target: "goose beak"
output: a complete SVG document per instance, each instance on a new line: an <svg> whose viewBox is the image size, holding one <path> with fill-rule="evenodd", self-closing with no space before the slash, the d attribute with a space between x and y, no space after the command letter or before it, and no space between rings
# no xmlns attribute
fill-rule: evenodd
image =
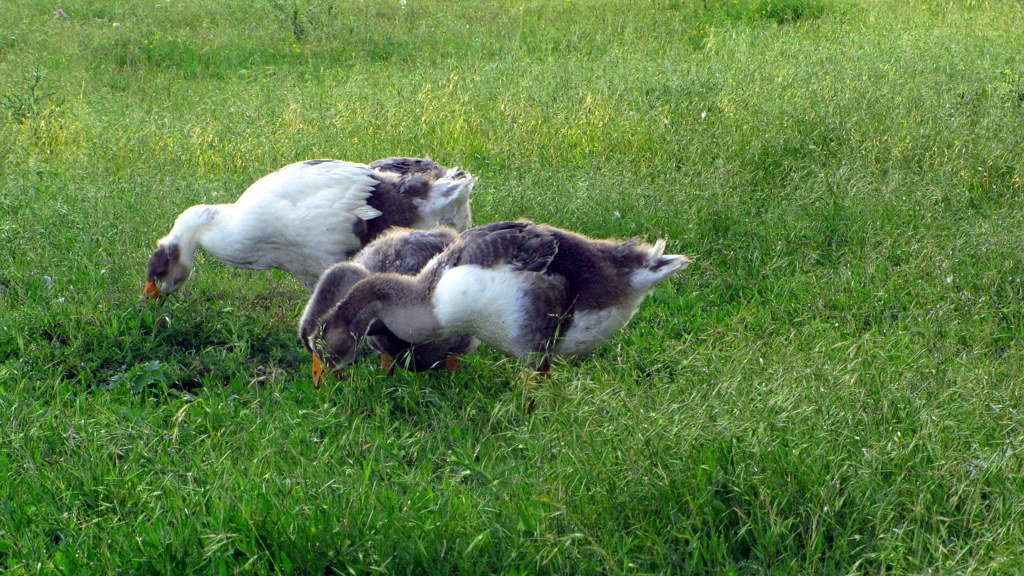
<svg viewBox="0 0 1024 576"><path fill-rule="evenodd" d="M314 386L317 390L321 388L326 378L326 374L324 369L324 365L317 355L313 353L312 366L312 375Z"/></svg>
<svg viewBox="0 0 1024 576"><path fill-rule="evenodd" d="M144 287L142 294L142 299L158 299L161 293L160 290L153 281L147 281Z"/></svg>

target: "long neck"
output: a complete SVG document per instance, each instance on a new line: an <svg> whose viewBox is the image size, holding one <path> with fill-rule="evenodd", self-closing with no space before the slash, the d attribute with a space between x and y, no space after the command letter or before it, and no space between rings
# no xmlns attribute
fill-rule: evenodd
<svg viewBox="0 0 1024 576"><path fill-rule="evenodd" d="M352 332L358 334L366 334L368 329L372 328L375 321L381 322L386 329L401 339L414 343L424 342L439 337L441 328L430 307L430 303L425 291L415 277L392 274L374 274L355 286L349 293L340 309L347 317L349 327Z"/></svg>
<svg viewBox="0 0 1024 576"><path fill-rule="evenodd" d="M243 266L252 259L247 255L239 251L248 244L239 235L231 205L197 205L187 209L178 216L171 231L161 242L166 243L176 243L181 247L182 259L191 267L195 249L202 247L220 260L235 266Z"/></svg>
<svg viewBox="0 0 1024 576"><path fill-rule="evenodd" d="M355 284L369 275L368 270L363 266L350 262L337 264L325 272L316 286L303 312L299 326L299 338L304 342L319 328L328 312L344 298Z"/></svg>

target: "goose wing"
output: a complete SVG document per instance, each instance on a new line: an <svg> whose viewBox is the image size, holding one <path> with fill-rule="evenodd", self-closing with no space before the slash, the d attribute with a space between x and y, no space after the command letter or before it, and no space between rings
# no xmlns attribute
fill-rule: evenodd
<svg viewBox="0 0 1024 576"><path fill-rule="evenodd" d="M514 270L537 272L544 272L555 256L558 250L558 239L543 227L527 222L497 222L468 230L460 236L457 259L451 265L476 265L484 267L507 266Z"/></svg>
<svg viewBox="0 0 1024 576"><path fill-rule="evenodd" d="M445 250L455 238L455 231L445 228L429 231L396 229L371 243L352 259L373 272L384 273L394 273L406 275L414 275L424 268L430 260Z"/></svg>
<svg viewBox="0 0 1024 576"><path fill-rule="evenodd" d="M399 157L391 157L377 160L371 163L370 167L375 170L383 172L391 172L404 175L409 174L431 174L438 178L443 177L449 170L427 158Z"/></svg>
<svg viewBox="0 0 1024 576"><path fill-rule="evenodd" d="M279 206L283 209L294 209L315 211L328 210L334 213L349 213L366 220L382 215L380 211L368 205L367 201L378 182L373 176L374 171L366 165L335 160L309 160L286 166L260 179L249 187L236 201L235 206L245 207L265 205Z"/></svg>

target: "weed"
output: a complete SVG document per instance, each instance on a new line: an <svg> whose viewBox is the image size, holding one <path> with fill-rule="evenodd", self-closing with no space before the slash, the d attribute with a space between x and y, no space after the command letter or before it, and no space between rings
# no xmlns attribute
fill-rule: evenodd
<svg viewBox="0 0 1024 576"><path fill-rule="evenodd" d="M333 1L304 2L299 0L292 0L290 4L279 0L274 0L271 5L282 21L290 30L293 42L297 44L303 42L311 31L331 23L335 17L335 7Z"/></svg>
<svg viewBox="0 0 1024 576"><path fill-rule="evenodd" d="M1007 103L1016 107L1024 107L1024 74L1014 70L1002 70L1000 74L998 85L1002 88L1002 92L1005 94L1004 98Z"/></svg>
<svg viewBox="0 0 1024 576"><path fill-rule="evenodd" d="M110 378L110 386L124 386L133 394L140 394L155 389L165 389L171 380L165 369L159 361L153 361L135 365L126 372Z"/></svg>
<svg viewBox="0 0 1024 576"><path fill-rule="evenodd" d="M793 23L818 18L825 12L825 5L819 0L758 0L753 7L756 13L769 20L781 25Z"/></svg>
<svg viewBox="0 0 1024 576"><path fill-rule="evenodd" d="M24 76L24 82L21 87L0 95L0 111L5 112L9 122L20 124L33 117L51 114L60 110L63 101L54 97L59 93L55 90L47 91L40 88L46 75L37 70Z"/></svg>
<svg viewBox="0 0 1024 576"><path fill-rule="evenodd" d="M731 19L742 21L767 21L780 25L786 25L821 18L829 9L829 5L822 0L724 0L709 7L721 12ZM705 10L709 8L708 4L704 3Z"/></svg>

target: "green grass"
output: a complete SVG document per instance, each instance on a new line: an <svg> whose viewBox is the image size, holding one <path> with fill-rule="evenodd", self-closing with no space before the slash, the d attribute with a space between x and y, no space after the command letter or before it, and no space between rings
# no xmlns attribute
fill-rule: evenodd
<svg viewBox="0 0 1024 576"><path fill-rule="evenodd" d="M1004 574L1024 571L1024 260L1024 6L1018 1L750 0L370 1L164 2L7 0L0 22L0 573L126 574L333 573L564 574ZM400 373L389 379L368 362L316 392L294 328L306 294L284 273L232 270L202 255L187 289L157 306L139 302L145 261L178 212L191 204L230 201L258 177L294 160L325 157L357 160L422 153L479 175L473 206L478 222L526 217L601 237L668 237L670 251L691 254L697 263L656 289L629 326L588 360L556 366L554 383L536 387L534 413L523 413L520 365L486 350L469 357L458 375Z"/></svg>

